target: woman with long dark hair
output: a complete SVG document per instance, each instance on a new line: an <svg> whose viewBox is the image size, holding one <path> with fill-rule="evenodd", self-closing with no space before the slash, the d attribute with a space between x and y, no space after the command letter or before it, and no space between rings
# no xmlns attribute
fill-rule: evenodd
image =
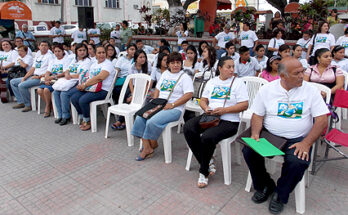
<svg viewBox="0 0 348 215"><path fill-rule="evenodd" d="M186 51L186 60L183 61L183 66L184 72L190 76L192 78L198 72L201 67L201 65L198 61L197 63L197 52L196 48L192 45L188 46L188 47Z"/></svg>

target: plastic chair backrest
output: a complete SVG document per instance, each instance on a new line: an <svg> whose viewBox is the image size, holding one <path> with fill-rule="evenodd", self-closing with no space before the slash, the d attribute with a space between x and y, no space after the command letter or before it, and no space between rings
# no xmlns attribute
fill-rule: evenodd
<svg viewBox="0 0 348 215"><path fill-rule="evenodd" d="M312 86L316 87L320 92L324 92L326 95L325 101L327 105L328 104L330 103L331 93L331 89L328 87L324 85L318 83L310 82L309 82Z"/></svg>
<svg viewBox="0 0 348 215"><path fill-rule="evenodd" d="M145 74L131 74L129 75L128 75L122 87L119 99L118 104L122 104L125 98L124 99L130 80L134 81L134 89L131 103L129 104L134 104L143 105L144 102L148 91L150 86L151 78L149 75Z"/></svg>
<svg viewBox="0 0 348 215"><path fill-rule="evenodd" d="M344 71L343 70L344 78L345 78L344 85L344 90L347 90L348 84L348 72Z"/></svg>
<svg viewBox="0 0 348 215"><path fill-rule="evenodd" d="M105 96L105 100L109 100L111 98L115 84L118 74L118 70L115 70L115 75L113 79L113 81L108 92L106 98Z"/></svg>
<svg viewBox="0 0 348 215"><path fill-rule="evenodd" d="M335 107L348 108L348 91L344 90L340 89L342 90L336 90L335 95L334 101L333 104Z"/></svg>
<svg viewBox="0 0 348 215"><path fill-rule="evenodd" d="M251 76L246 76L239 78L244 82L245 82L247 88L249 99L249 104L248 108L252 107L253 101L260 88L264 85L269 83L268 81L262 78Z"/></svg>
<svg viewBox="0 0 348 215"><path fill-rule="evenodd" d="M119 53L118 58L124 56L126 56L127 55L127 51L123 51Z"/></svg>
<svg viewBox="0 0 348 215"><path fill-rule="evenodd" d="M147 54L147 58L150 63L152 64L154 60L156 55L154 54Z"/></svg>

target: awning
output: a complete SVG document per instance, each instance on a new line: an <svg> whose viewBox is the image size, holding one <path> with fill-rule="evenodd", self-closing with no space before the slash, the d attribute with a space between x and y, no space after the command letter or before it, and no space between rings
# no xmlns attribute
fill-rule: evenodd
<svg viewBox="0 0 348 215"><path fill-rule="evenodd" d="M217 0L217 10L225 10L223 9L230 10L232 8L232 4L230 0Z"/></svg>
<svg viewBox="0 0 348 215"><path fill-rule="evenodd" d="M27 5L21 2L17 1L12 1L8 2L0 3L0 19L19 20L32 20L32 13L29 7L27 7Z"/></svg>

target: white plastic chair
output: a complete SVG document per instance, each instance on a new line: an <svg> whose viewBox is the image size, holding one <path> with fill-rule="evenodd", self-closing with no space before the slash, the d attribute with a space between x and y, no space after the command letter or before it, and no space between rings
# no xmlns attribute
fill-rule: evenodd
<svg viewBox="0 0 348 215"><path fill-rule="evenodd" d="M54 94L52 92L51 94L51 101L53 109L54 116L57 120L58 117L57 110L54 98ZM41 113L41 97L42 96L38 95L37 108L39 116Z"/></svg>
<svg viewBox="0 0 348 215"><path fill-rule="evenodd" d="M123 51L119 53L118 58L124 56L126 56L127 55L127 51Z"/></svg>
<svg viewBox="0 0 348 215"><path fill-rule="evenodd" d="M266 80L262 78L250 76L247 76L239 78L246 84L249 98L248 104L248 108L247 110L243 112L241 119L241 123L244 122L246 123L246 127L247 129L250 125L251 117L252 117L252 113L250 109L253 103L253 101L259 90L262 86L267 84L270 83Z"/></svg>
<svg viewBox="0 0 348 215"><path fill-rule="evenodd" d="M98 100L90 103L90 113L91 127L91 131L92 133L97 132L97 106L102 105L103 105L103 110L102 108L105 118L107 117L105 116L107 112L107 110L106 105L110 104L111 106L115 104L114 103L112 97L113 89L117 78L118 72L118 70L116 70L115 75L113 79L112 83L108 92L107 95L104 100Z"/></svg>
<svg viewBox="0 0 348 215"><path fill-rule="evenodd" d="M74 125L79 124L80 124L77 110L76 109L72 103L70 104L71 106L71 112L73 123Z"/></svg>
<svg viewBox="0 0 348 215"><path fill-rule="evenodd" d="M342 109L343 108L337 108L337 111L340 117L342 116L341 120L342 119L347 120L347 115L348 113L346 108ZM347 90L348 84L348 72L344 71L343 72L345 80L344 85L344 90ZM339 127L338 129L340 129Z"/></svg>
<svg viewBox="0 0 348 215"><path fill-rule="evenodd" d="M233 143L235 147L237 164L241 165L241 155L240 144L236 142L234 142L235 138L240 134L241 123L240 122L237 132L234 136L230 137L219 142L220 147L223 166L224 178L224 184L226 185L230 185L232 180L231 159L231 144ZM191 162L193 154L191 150L189 149L185 170L190 171Z"/></svg>
<svg viewBox="0 0 348 215"><path fill-rule="evenodd" d="M122 88L119 99L118 104L112 106L108 108L106 126L105 134L105 138L108 138L108 134L110 119L111 114L124 116L125 118L127 137L128 146L134 146L134 138L132 134L131 136L131 131L133 126L134 120L134 115L143 105L145 101L150 84L151 80L150 76L146 74L132 74L128 75ZM134 90L132 100L130 104L124 103L124 98L130 81L134 81Z"/></svg>
<svg viewBox="0 0 348 215"><path fill-rule="evenodd" d="M295 188L295 198L296 208L296 212L300 214L304 214L305 212L305 195L306 179L307 176L307 182L308 180L309 175L308 174L308 170L306 170L302 179L297 185ZM268 160L268 161L270 165L270 174L274 174L275 172L276 166L276 162L279 163L283 163L284 161L283 157L281 156L277 156L272 159ZM245 191L250 192L252 184L252 180L251 176L250 171L249 171L245 189Z"/></svg>
<svg viewBox="0 0 348 215"><path fill-rule="evenodd" d="M32 111L36 111L36 90L40 87L38 86L33 86L35 87L31 87L30 89L31 103Z"/></svg>

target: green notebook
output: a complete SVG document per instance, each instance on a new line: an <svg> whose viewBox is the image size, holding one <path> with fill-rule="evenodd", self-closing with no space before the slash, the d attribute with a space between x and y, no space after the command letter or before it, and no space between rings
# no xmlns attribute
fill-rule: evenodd
<svg viewBox="0 0 348 215"><path fill-rule="evenodd" d="M242 137L242 140L248 144L251 148L262 156L265 157L281 155L284 155L284 152L283 152L273 145L266 139L264 138L260 138L258 142L252 138Z"/></svg>

